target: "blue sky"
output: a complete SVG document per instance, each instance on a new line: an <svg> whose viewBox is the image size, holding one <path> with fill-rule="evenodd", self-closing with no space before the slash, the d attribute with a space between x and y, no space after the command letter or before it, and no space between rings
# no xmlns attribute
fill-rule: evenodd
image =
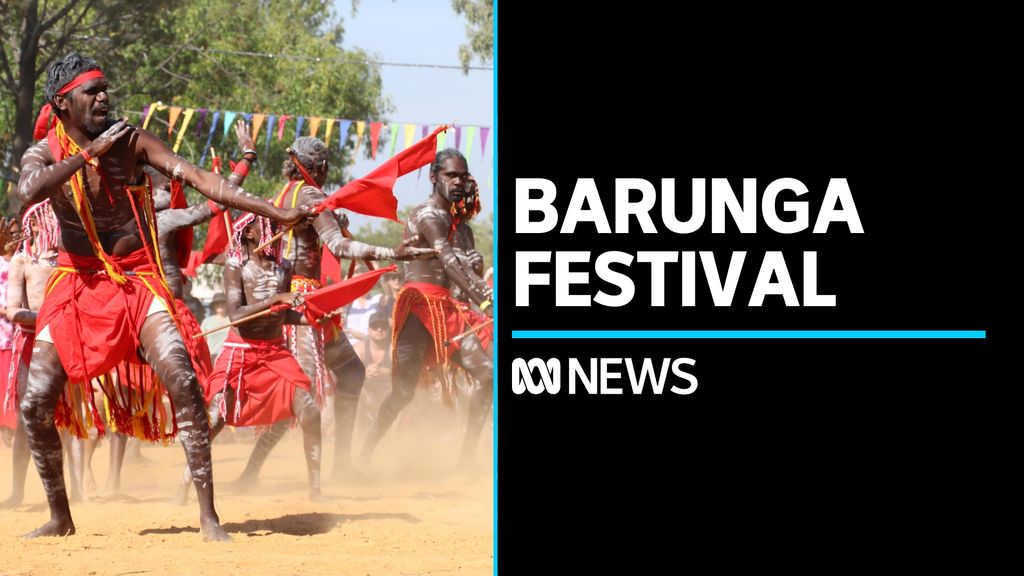
<svg viewBox="0 0 1024 576"><path fill-rule="evenodd" d="M352 15L351 0L335 0L335 9L343 18L345 27L344 48L359 47L376 56L379 60L405 63L458 65L458 46L466 41L464 20L453 12L449 0L361 0L356 14ZM493 77L491 71L471 71L465 76L461 70L383 66L381 70L384 92L395 108L386 119L402 123L442 123L454 120L461 125L493 126ZM493 184L492 165L493 132L488 138L486 156L480 157L478 144L470 159L470 169L482 186L483 216L489 215L492 209L490 202ZM425 169L421 178L414 173L400 179L394 188L400 207L418 204L430 193ZM379 154L377 161L359 159L350 171L357 178L367 173L381 161ZM369 219L352 213L353 228L358 228ZM449 141L455 136L449 132Z"/></svg>

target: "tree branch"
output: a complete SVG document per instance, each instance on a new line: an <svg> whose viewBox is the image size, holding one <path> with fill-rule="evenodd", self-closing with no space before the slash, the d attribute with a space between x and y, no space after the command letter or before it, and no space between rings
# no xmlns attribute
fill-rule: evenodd
<svg viewBox="0 0 1024 576"><path fill-rule="evenodd" d="M69 0L65 6L59 10L51 17L40 24L37 28L34 34L35 40L38 41L42 34L48 30L62 18L68 14L81 0ZM95 0L88 0L85 8L86 12L91 7ZM43 13L45 13L45 1Z"/></svg>
<svg viewBox="0 0 1024 576"><path fill-rule="evenodd" d="M2 42L0 42L0 62L3 66L4 78L4 85L13 95L16 91L16 87L12 71L6 54L6 50Z"/></svg>
<svg viewBox="0 0 1024 576"><path fill-rule="evenodd" d="M72 36L72 33L84 19L91 8L92 0L90 0L75 19L66 19L54 49L49 54L39 59L41 62L36 71L36 76L41 75L46 69L54 58L58 57ZM68 21L74 21L69 26Z"/></svg>

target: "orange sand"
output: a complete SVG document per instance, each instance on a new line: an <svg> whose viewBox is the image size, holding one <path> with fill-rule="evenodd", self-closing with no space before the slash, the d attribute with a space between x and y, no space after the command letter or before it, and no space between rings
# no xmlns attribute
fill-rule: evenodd
<svg viewBox="0 0 1024 576"><path fill-rule="evenodd" d="M247 574L360 575L491 574L493 559L493 479L491 475L491 431L488 425L478 453L484 475L472 479L451 475L459 449L461 422L428 391L422 390L380 446L371 471L376 482L368 486L330 485L334 434L325 437L323 466L328 503L309 502L299 430L291 430L267 461L258 493L238 495L223 487L217 491L216 502L222 521L235 542L224 544L203 543L198 532L198 509L194 497L185 508L167 503L175 488L184 458L181 446L144 445L142 453L147 462L125 462L121 496L92 499L71 506L78 533L72 537L25 540L18 537L48 520L45 499L33 463L29 466L25 503L15 510L0 510L0 575ZM234 438L218 439L214 446L215 479L221 486L239 475L254 442L251 431L237 431ZM355 446L361 446L361 433L387 385L368 382ZM10 493L11 449L0 445L0 501ZM106 479L108 450L103 441L92 460L96 481L102 486Z"/></svg>

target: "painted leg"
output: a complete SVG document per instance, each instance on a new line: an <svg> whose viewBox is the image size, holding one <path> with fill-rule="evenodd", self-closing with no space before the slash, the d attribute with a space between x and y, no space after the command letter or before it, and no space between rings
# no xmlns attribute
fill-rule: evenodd
<svg viewBox="0 0 1024 576"><path fill-rule="evenodd" d="M321 501L325 500L321 491L321 457L322 453L321 440L321 421L320 412L312 396L305 390L301 388L296 388L293 398L293 411L296 415L302 430L304 452L307 466L310 500Z"/></svg>
<svg viewBox="0 0 1024 576"><path fill-rule="evenodd" d="M271 451L285 435L290 426L288 421L282 421L274 424L264 433L260 435L244 470L236 483L239 489L243 491L250 489L255 486L261 469Z"/></svg>
<svg viewBox="0 0 1024 576"><path fill-rule="evenodd" d="M176 327L167 312L148 317L140 333L140 341L144 357L164 384L172 401L179 429L179 437L186 454L186 459L191 470L200 506L201 533L205 541L225 541L231 539L221 526L214 504L214 488L210 446L212 442L202 394L187 352Z"/></svg>
<svg viewBox="0 0 1024 576"><path fill-rule="evenodd" d="M225 418L221 415L219 407L222 400L229 406L233 404L234 400L233 390L229 387L214 395L207 409L207 411L211 427L210 433L212 442L224 428L225 424ZM171 503L182 506L187 504L192 486L193 479L190 468L187 461L183 471L182 479Z"/></svg>
<svg viewBox="0 0 1024 576"><path fill-rule="evenodd" d="M470 401L467 427L459 463L460 468L467 469L476 469L475 454L481 431L491 411L493 395L493 364L490 354L483 350L477 338L471 335L464 338L461 349L454 359L476 380L477 384L472 394Z"/></svg>
<svg viewBox="0 0 1024 576"><path fill-rule="evenodd" d="M120 485L121 473L125 457L126 446L128 442L128 437L121 433L112 433L108 435L109 437L109 449L110 447L108 474L106 484L104 490L104 495L114 495L120 493Z"/></svg>
<svg viewBox="0 0 1024 576"><path fill-rule="evenodd" d="M369 467L374 450L402 410L412 401L427 350L433 350L433 338L416 316L410 315L399 335L396 347L396 360L392 373L392 391L382 404L377 417L366 440L360 456L360 462L365 467Z"/></svg>
<svg viewBox="0 0 1024 576"><path fill-rule="evenodd" d="M327 345L325 355L328 369L335 375L336 387L334 398L335 452L332 478L334 482L357 483L365 482L366 478L354 469L351 456L352 446L352 439L361 392L365 378L365 367L346 337L340 336Z"/></svg>
<svg viewBox="0 0 1024 576"><path fill-rule="evenodd" d="M55 347L51 343L37 341L34 345L33 354L25 392L21 397L20 407L22 423L27 435L28 445L44 487L50 511L50 520L39 528L27 534L27 538L46 536L66 536L76 533L72 519L64 480L61 441L53 420L55 408L64 386L66 376Z"/></svg>

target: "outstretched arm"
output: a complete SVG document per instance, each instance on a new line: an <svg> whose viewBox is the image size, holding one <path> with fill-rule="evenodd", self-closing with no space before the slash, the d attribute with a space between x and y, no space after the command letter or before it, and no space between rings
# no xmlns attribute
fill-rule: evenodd
<svg viewBox="0 0 1024 576"><path fill-rule="evenodd" d="M174 153L157 137L144 130L137 130L138 138L137 145L147 163L170 178L178 178L218 204L229 206L270 218L287 226L294 225L309 214L309 210L302 208L279 209L263 199L252 195L237 186L217 175L199 168Z"/></svg>
<svg viewBox="0 0 1024 576"><path fill-rule="evenodd" d="M397 249L372 245L344 237L342 224L334 213L325 210L314 219L313 225L320 239L328 248L333 255L340 260L344 258L364 260L408 260L433 256L435 253L433 249L428 249L408 247L404 243ZM305 205L313 205L321 202L327 197L323 192L307 185L300 190L301 202Z"/></svg>
<svg viewBox="0 0 1024 576"><path fill-rule="evenodd" d="M209 220L214 214L212 207L208 201L200 204L190 206L186 208L170 209L164 209L157 213L157 218L159 233L162 236L175 232L183 228L200 224Z"/></svg>
<svg viewBox="0 0 1024 576"><path fill-rule="evenodd" d="M466 269L448 241L448 224L436 210L422 210L414 216L414 224L419 234L436 250L443 265L448 278L476 303L486 310L491 307L481 305L491 300L492 294L490 288L472 281L472 271Z"/></svg>

